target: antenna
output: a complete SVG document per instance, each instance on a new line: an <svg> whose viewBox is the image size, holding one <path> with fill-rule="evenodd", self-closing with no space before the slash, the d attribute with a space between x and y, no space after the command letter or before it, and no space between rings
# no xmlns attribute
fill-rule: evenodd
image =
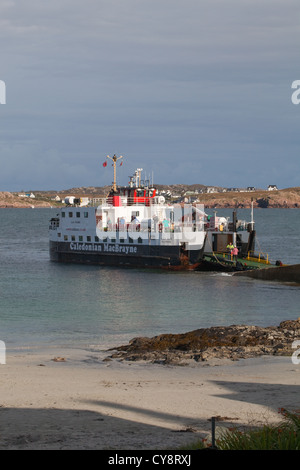
<svg viewBox="0 0 300 470"><path fill-rule="evenodd" d="M123 158L123 156L118 157L114 154L113 158L108 155L107 154L107 158L111 159L113 161L114 173L113 190L115 192L117 192L116 181L116 163L118 160Z"/></svg>

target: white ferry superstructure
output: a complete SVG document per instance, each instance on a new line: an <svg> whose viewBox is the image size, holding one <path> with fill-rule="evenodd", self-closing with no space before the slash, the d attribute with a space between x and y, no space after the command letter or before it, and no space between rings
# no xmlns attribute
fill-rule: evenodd
<svg viewBox="0 0 300 470"><path fill-rule="evenodd" d="M58 216L51 218L49 230L50 260L60 262L92 264L108 266L148 267L178 270L194 270L208 267L204 256L217 252L225 251L229 243L236 245L242 255L254 249L255 230L252 223L237 221L234 214L232 222L226 217L209 216L205 213L204 206L200 204L167 204L164 197L158 195L156 188L141 183L140 169L135 172L127 187L116 187L116 164L117 158L114 154L113 160L114 170L114 182L108 196L96 206L81 204L80 198L66 198L67 205L59 210Z"/></svg>

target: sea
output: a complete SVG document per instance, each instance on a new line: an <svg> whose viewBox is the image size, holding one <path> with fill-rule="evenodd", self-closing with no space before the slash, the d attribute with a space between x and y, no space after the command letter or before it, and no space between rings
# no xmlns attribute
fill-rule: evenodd
<svg viewBox="0 0 300 470"><path fill-rule="evenodd" d="M242 324L264 326L279 325L280 321L299 318L300 284L256 280L245 277L237 277L227 273L181 272L170 272L155 270L61 264L50 261L48 247L48 228L50 218L56 215L58 209L52 208L47 209L36 208L32 209L0 209L0 340L4 341L7 351L33 351L51 348L78 348L84 350L102 350L128 343L133 338L139 336L151 337L164 333L181 333L204 327ZM257 250L269 255L270 260L291 264L300 263L300 209L258 209L253 212L257 234ZM249 209L241 209L237 211L238 218L250 221L251 215ZM217 215L231 216L232 209L220 210ZM213 215L214 211L206 210Z"/></svg>

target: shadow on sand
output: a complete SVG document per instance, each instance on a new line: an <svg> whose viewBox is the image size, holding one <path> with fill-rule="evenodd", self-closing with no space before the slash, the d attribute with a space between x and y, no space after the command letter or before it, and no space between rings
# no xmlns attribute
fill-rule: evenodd
<svg viewBox="0 0 300 470"><path fill-rule="evenodd" d="M193 418L135 406L110 401L81 399L82 409L78 410L50 408L46 409L26 408L0 408L1 429L0 440L0 449L120 449L153 449L167 449L171 450L209 434L211 427L205 408L201 405ZM221 422L217 425L250 424L243 421L239 415L240 402L248 402L250 410L252 404L263 406L261 416L256 418L264 419L263 413L264 407L276 412L281 406L291 410L299 407L300 385L291 385L220 381L212 380L211 384L218 387L219 393L215 395L216 399L215 415L219 415L217 399L237 401L236 413L233 417L221 416ZM201 401L201 389L199 389L199 404ZM222 409L226 408L223 401ZM86 409L90 406L93 410ZM119 413L123 418L118 417Z"/></svg>

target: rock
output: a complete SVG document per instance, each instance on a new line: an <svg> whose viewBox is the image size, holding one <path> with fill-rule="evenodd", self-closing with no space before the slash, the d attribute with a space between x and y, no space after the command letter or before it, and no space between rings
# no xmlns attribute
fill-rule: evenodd
<svg viewBox="0 0 300 470"><path fill-rule="evenodd" d="M203 362L213 358L237 360L241 358L247 358L264 355L293 355L292 344L295 338L300 337L300 319L296 320L289 320L281 322L279 326L261 327L256 326L238 325L203 328L181 334L163 334L151 338L143 337L133 338L128 344L113 349L110 358L131 361L143 360L154 363L169 364L176 364L180 365L185 361Z"/></svg>

